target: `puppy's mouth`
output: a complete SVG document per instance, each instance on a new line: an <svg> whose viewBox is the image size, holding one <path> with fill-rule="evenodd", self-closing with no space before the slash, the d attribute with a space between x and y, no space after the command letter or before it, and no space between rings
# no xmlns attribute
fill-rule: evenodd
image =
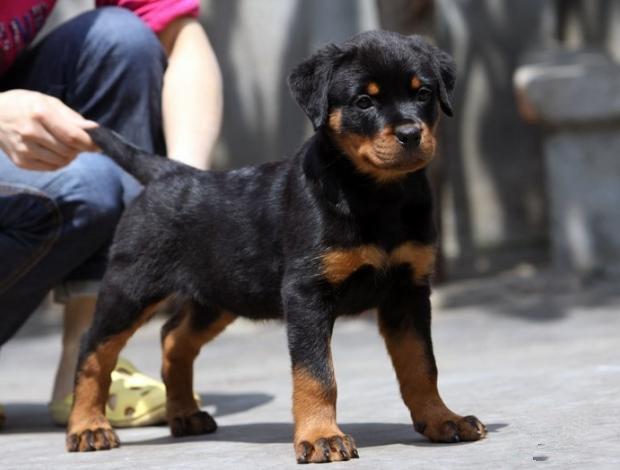
<svg viewBox="0 0 620 470"><path fill-rule="evenodd" d="M419 137L415 142L410 142L395 133L390 129L384 130L368 141L368 145L360 146L356 155L351 155L361 166L374 168L373 173L382 172L384 176L397 176L419 170L427 165L434 158L436 145L434 135L426 125L421 125Z"/></svg>
<svg viewBox="0 0 620 470"><path fill-rule="evenodd" d="M362 156L366 162L377 167L379 169L402 171L414 171L426 165L432 160L433 156L425 153L419 150L396 149L396 152L391 149L387 149L382 146L378 145L373 147L373 151Z"/></svg>
<svg viewBox="0 0 620 470"><path fill-rule="evenodd" d="M369 136L348 132L343 132L341 124L341 114L338 110L329 116L330 134L333 140L348 157L359 171L369 175L381 182L400 179L407 174L422 169L434 158L436 144L433 130L423 123L416 127L411 125L401 126L396 128L388 126L373 136ZM412 132L411 127L415 127L416 132Z"/></svg>

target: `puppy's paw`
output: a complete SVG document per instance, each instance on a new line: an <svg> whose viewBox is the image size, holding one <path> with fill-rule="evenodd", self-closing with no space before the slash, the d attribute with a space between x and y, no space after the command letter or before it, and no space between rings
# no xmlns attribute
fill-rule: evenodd
<svg viewBox="0 0 620 470"><path fill-rule="evenodd" d="M98 420L89 426L70 426L67 433L66 440L66 449L70 452L81 452L112 449L120 446L120 440L115 432L107 421Z"/></svg>
<svg viewBox="0 0 620 470"><path fill-rule="evenodd" d="M169 418L169 423L171 434L175 437L213 433L217 428L217 424L210 414L204 411L198 411L186 416L181 415Z"/></svg>
<svg viewBox="0 0 620 470"><path fill-rule="evenodd" d="M360 458L354 441L351 436L344 434L339 434L331 436L321 437L311 440L301 440L295 444L295 448L296 458L298 463L323 463L335 461L346 461L355 458Z"/></svg>
<svg viewBox="0 0 620 470"><path fill-rule="evenodd" d="M424 435L433 442L450 443L454 443L464 441L476 441L486 437L486 427L474 416L468 416L462 417L455 415L448 418L425 421L423 420L415 421L414 426L417 431Z"/></svg>

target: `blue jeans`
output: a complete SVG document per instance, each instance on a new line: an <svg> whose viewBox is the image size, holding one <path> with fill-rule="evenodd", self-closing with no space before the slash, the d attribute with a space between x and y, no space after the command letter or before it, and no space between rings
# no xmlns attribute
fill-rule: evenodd
<svg viewBox="0 0 620 470"><path fill-rule="evenodd" d="M13 335L53 287L68 280L99 280L104 273L106 251L125 204L142 190L137 182L106 157L88 153L80 154L70 165L53 172L29 171L17 168L0 150L0 346ZM115 7L108 7L85 13L60 26L35 47L22 55L6 75L0 78L0 90L20 88L38 91L56 97L86 117L115 130L137 145L160 154L165 153L161 120L161 91L166 64L165 55L157 38L132 12Z"/></svg>

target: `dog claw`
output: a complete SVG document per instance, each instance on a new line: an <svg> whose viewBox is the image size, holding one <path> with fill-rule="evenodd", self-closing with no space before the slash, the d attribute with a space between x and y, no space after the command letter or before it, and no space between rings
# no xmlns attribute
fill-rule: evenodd
<svg viewBox="0 0 620 470"><path fill-rule="evenodd" d="M300 454L297 459L297 462L301 464L308 463L308 458L312 449L312 447L310 443L306 441L302 441L299 445L302 449Z"/></svg>
<svg viewBox="0 0 620 470"><path fill-rule="evenodd" d="M322 459L318 461L330 461L331 450L329 445L327 439L323 438L321 438L316 441L314 445L316 450L318 448L322 454Z"/></svg>
<svg viewBox="0 0 620 470"><path fill-rule="evenodd" d="M463 417L453 416L452 418L442 422L430 422L426 421L414 422L414 428L433 442L454 443L481 440L486 434L486 428L476 417L471 415Z"/></svg>
<svg viewBox="0 0 620 470"><path fill-rule="evenodd" d="M342 460L346 461L350 459L350 456L341 437L339 436L334 436L329 439L329 445L332 451L340 453Z"/></svg>
<svg viewBox="0 0 620 470"><path fill-rule="evenodd" d="M335 461L347 461L353 458L359 458L359 454L356 448L353 438L347 435L335 435L328 438L321 437L311 442L307 440L303 440L295 445L296 457L297 463L301 464L310 463L323 463Z"/></svg>
<svg viewBox="0 0 620 470"><path fill-rule="evenodd" d="M94 429L88 429L81 432L77 432L69 434L66 439L66 449L70 452L88 452L102 450L108 450L120 446L120 442L114 431L110 428L101 427Z"/></svg>

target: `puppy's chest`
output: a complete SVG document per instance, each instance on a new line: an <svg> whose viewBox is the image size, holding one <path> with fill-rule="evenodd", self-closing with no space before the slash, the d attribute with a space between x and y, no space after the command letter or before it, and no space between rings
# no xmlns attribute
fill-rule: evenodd
<svg viewBox="0 0 620 470"><path fill-rule="evenodd" d="M321 257L322 271L323 276L333 285L340 285L349 279L356 273L362 270L371 268L377 275L384 275L393 270L405 267L409 268L412 283L417 284L424 283L432 271L435 263L436 249L434 244L427 244L411 241L406 241L388 250L376 244L366 244L345 248L332 248L325 251Z"/></svg>
<svg viewBox="0 0 620 470"><path fill-rule="evenodd" d="M321 256L322 275L333 285L340 285L351 278L360 271L385 280L386 275L396 271L402 272L408 267L411 281L416 284L425 283L432 271L435 263L436 249L435 240L436 236L429 204L388 206L371 211L366 210L361 213L352 212L346 220L340 219L337 230L332 231L333 238L326 243L326 247Z"/></svg>

